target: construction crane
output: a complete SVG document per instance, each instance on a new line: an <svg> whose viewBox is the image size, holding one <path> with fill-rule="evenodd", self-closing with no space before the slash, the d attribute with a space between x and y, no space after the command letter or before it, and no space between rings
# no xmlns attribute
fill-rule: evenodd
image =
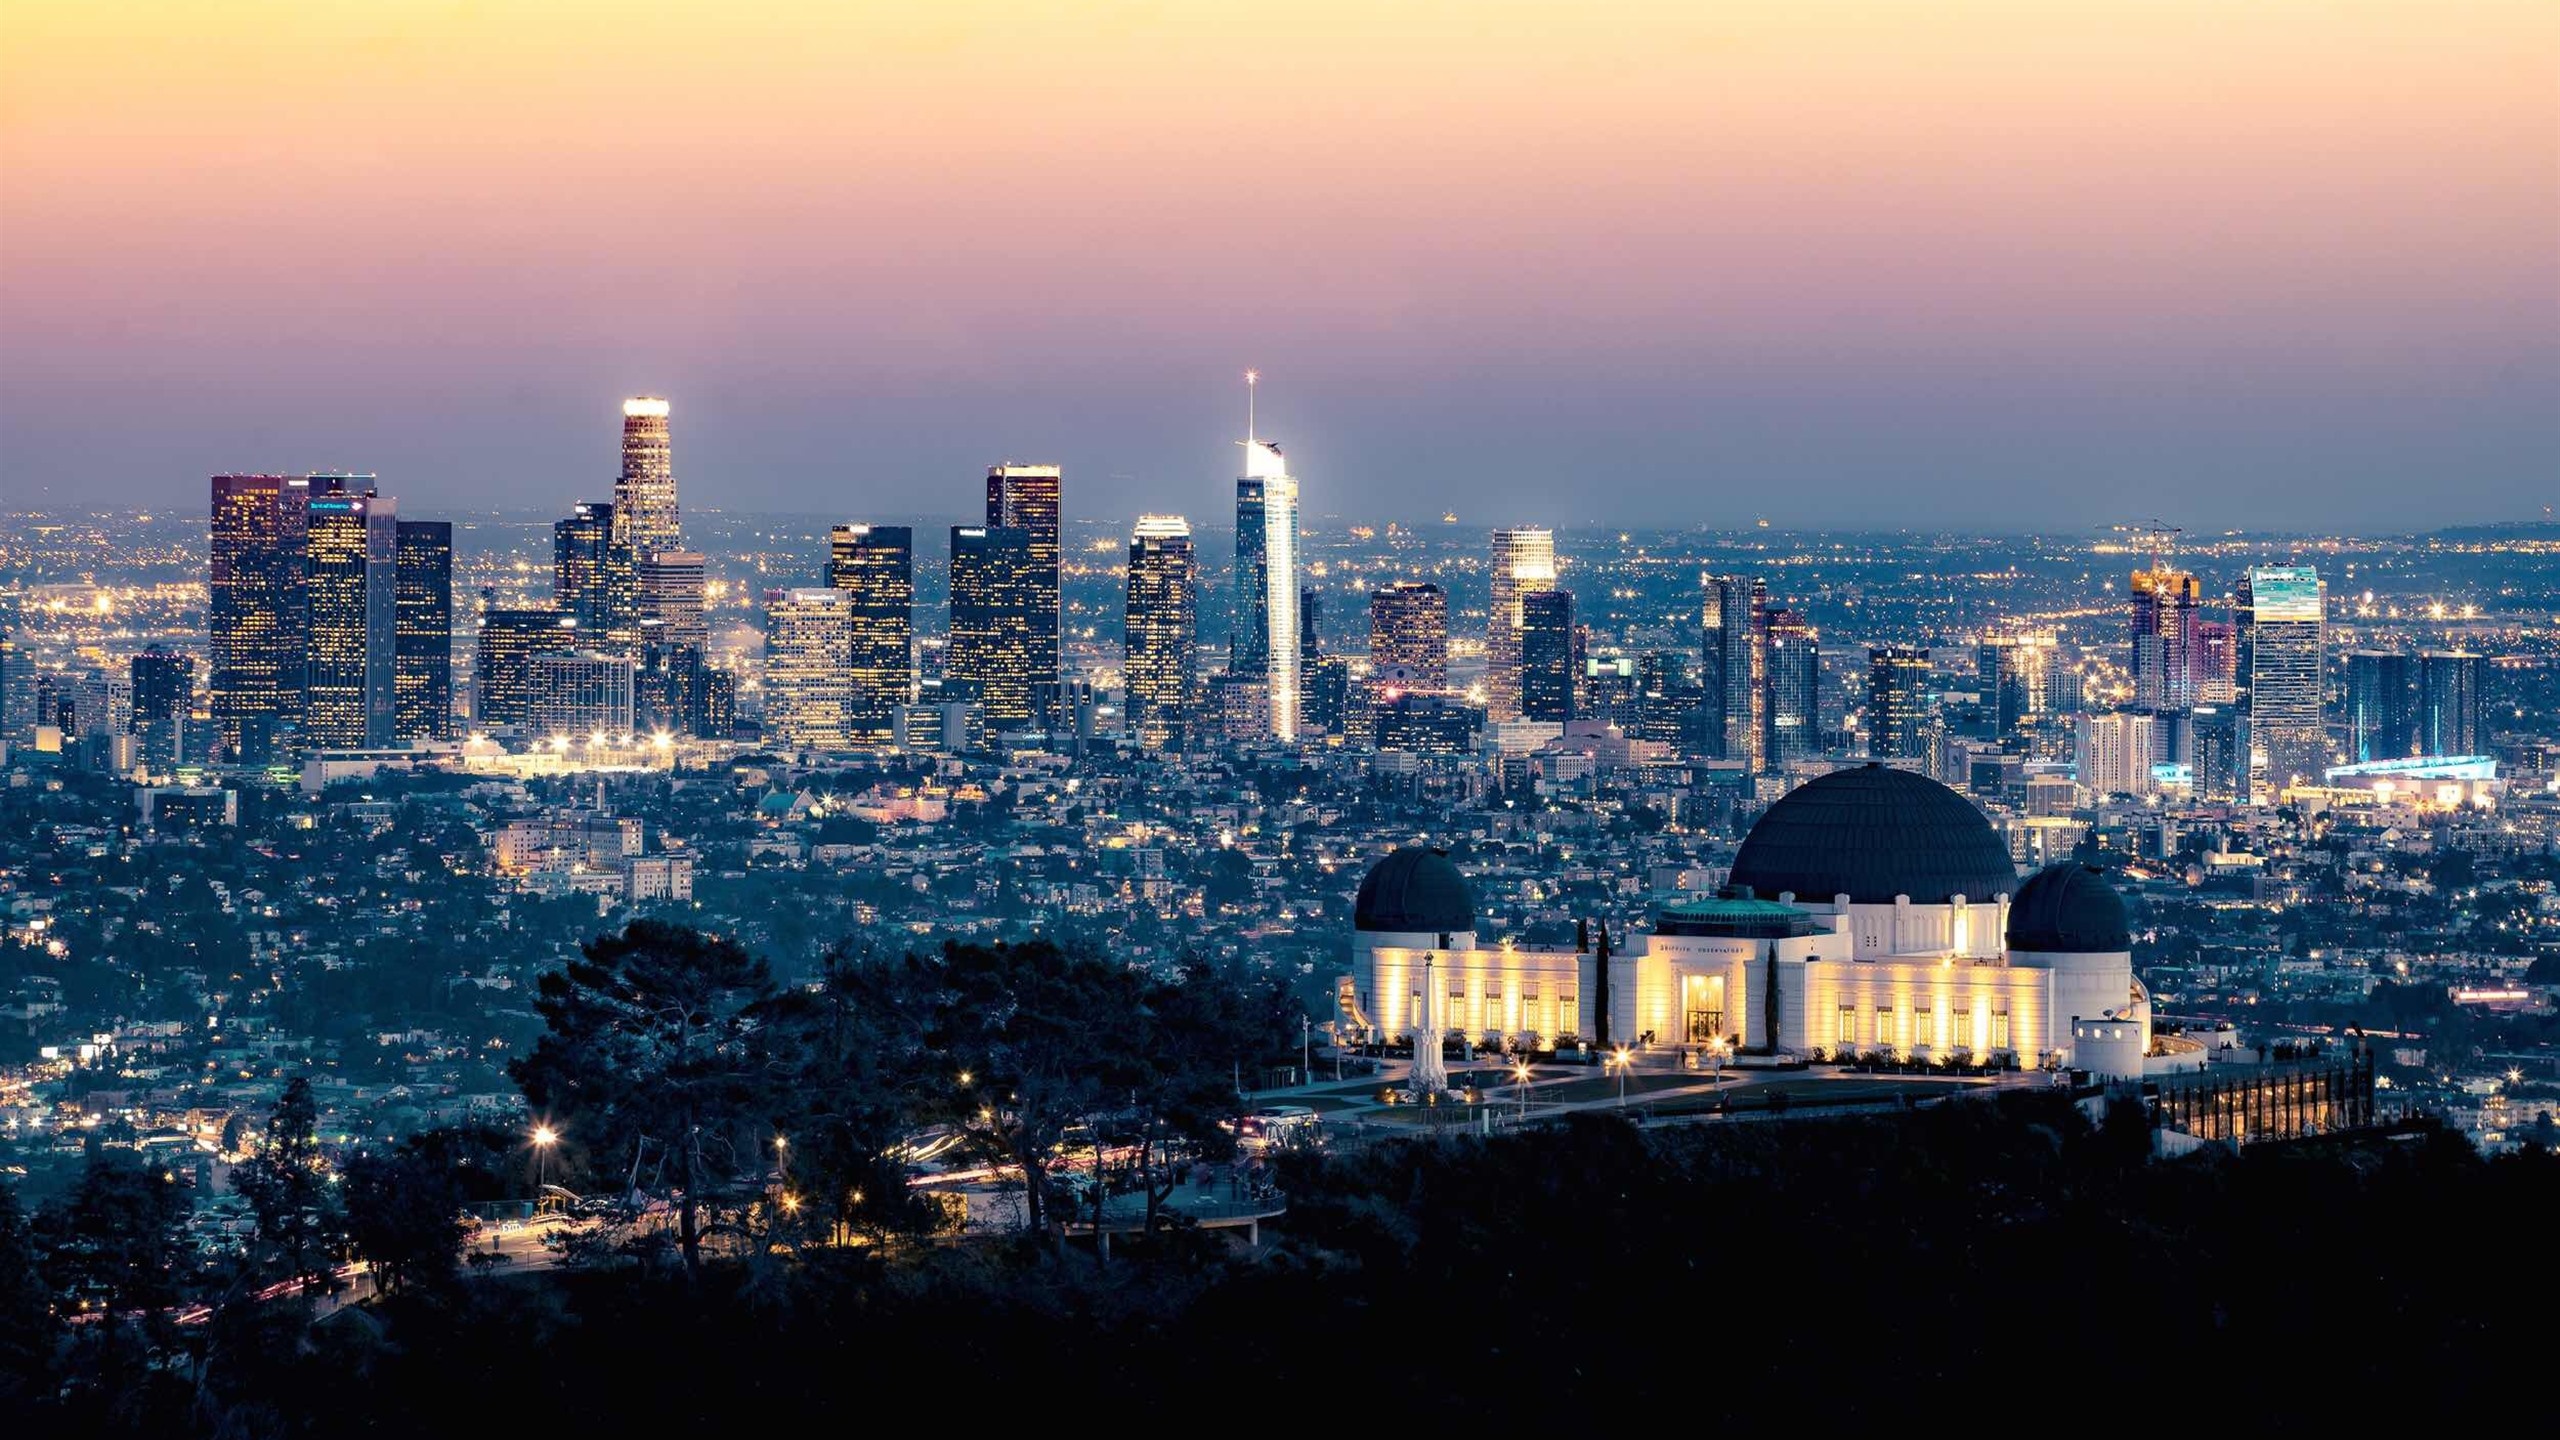
<svg viewBox="0 0 2560 1440"><path fill-rule="evenodd" d="M2177 537L2183 533L2185 527L2172 524L2157 517L2145 517L2141 519L2119 522L2107 527L2110 532L2127 536L2127 548L2151 553L2155 570L2169 568Z"/></svg>

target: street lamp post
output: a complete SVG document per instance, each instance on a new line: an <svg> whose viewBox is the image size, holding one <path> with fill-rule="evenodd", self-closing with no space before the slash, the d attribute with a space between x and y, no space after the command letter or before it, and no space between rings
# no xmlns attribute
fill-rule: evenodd
<svg viewBox="0 0 2560 1440"><path fill-rule="evenodd" d="M1519 1115L1521 1122L1525 1123L1529 1083L1532 1073L1530 1066L1525 1060L1515 1064L1513 1075L1518 1088L1519 1098Z"/></svg>
<svg viewBox="0 0 2560 1440"><path fill-rule="evenodd" d="M532 1133L531 1138L537 1157L537 1206L547 1179L547 1156L551 1147L557 1143L558 1133L545 1123L536 1127Z"/></svg>
<svg viewBox="0 0 2560 1440"><path fill-rule="evenodd" d="M1617 1105L1622 1111L1625 1106L1627 1072L1631 1066L1632 1052L1622 1045L1613 1054L1610 1059L1610 1064L1617 1070L1619 1083Z"/></svg>

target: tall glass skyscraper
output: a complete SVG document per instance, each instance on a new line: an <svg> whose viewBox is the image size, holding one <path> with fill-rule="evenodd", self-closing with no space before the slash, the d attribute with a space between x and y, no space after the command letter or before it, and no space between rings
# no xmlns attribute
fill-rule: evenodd
<svg viewBox="0 0 2560 1440"><path fill-rule="evenodd" d="M1791 761L1819 756L1822 748L1818 708L1819 666L1817 634L1811 625L1790 609L1776 609L1769 614L1766 626L1765 679L1766 693L1761 707L1764 727L1761 750L1766 767L1775 772Z"/></svg>
<svg viewBox="0 0 2560 1440"><path fill-rule="evenodd" d="M306 627L302 736L311 747L343 749L391 745L396 721L397 527L395 502L374 492L370 476L313 476L304 506Z"/></svg>
<svg viewBox="0 0 2560 1440"><path fill-rule="evenodd" d="M1574 602L1571 592L1557 587L1523 593L1519 599L1520 623L1517 633L1520 719L1561 724L1576 719L1574 706L1576 671Z"/></svg>
<svg viewBox="0 0 2560 1440"><path fill-rule="evenodd" d="M451 524L447 521L396 521L394 703L394 738L401 742L450 739L453 731L452 698Z"/></svg>
<svg viewBox="0 0 2560 1440"><path fill-rule="evenodd" d="M2422 753L2440 758L2483 754L2488 731L2484 723L2488 666L2487 656L2466 652L2429 651L2419 657L2417 721Z"/></svg>
<svg viewBox="0 0 2560 1440"><path fill-rule="evenodd" d="M208 615L210 710L221 744L234 756L261 749L276 730L299 720L302 648L301 503L307 484L299 478L274 475L220 475L212 477Z"/></svg>
<svg viewBox="0 0 2560 1440"><path fill-rule="evenodd" d="M588 643L605 647L635 647L637 642L637 574L629 545L622 539L615 505L608 502L582 502L554 526L555 552L554 601L556 608L576 618Z"/></svg>
<svg viewBox="0 0 2560 1440"><path fill-rule="evenodd" d="M2317 778L2332 759L2323 724L2325 635L2323 587L2315 568L2307 566L2261 566L2248 570L2234 599L2239 629L2239 690L2249 718L2253 743L2266 761L2266 780L2279 791L2292 781Z"/></svg>
<svg viewBox="0 0 2560 1440"><path fill-rule="evenodd" d="M619 529L617 537L633 556L641 558L681 547L676 481L672 467L668 401L655 397L634 397L624 402L620 469L615 488L612 516Z"/></svg>
<svg viewBox="0 0 2560 1440"><path fill-rule="evenodd" d="M1762 707L1765 701L1765 583L1757 578L1702 575L1702 647L1698 684L1706 713L1700 728L1705 756L1744 761L1746 773L1757 774L1765 767L1760 751L1763 728Z"/></svg>
<svg viewBox="0 0 2560 1440"><path fill-rule="evenodd" d="M852 704L852 744L863 749L887 749L896 745L896 708L913 702L917 690L912 646L914 589L912 528L904 526L850 524L833 527L830 538L829 585L848 595L848 668L854 689Z"/></svg>
<svg viewBox="0 0 2560 1440"><path fill-rule="evenodd" d="M2344 713L2349 758L2355 763L2404 758L2419 752L2418 687L2412 656L2400 653L2357 651L2346 656Z"/></svg>
<svg viewBox="0 0 2560 1440"><path fill-rule="evenodd" d="M1929 653L1923 648L1879 647L1870 649L1869 720L1869 754L1876 758L1929 758L1928 711Z"/></svg>
<svg viewBox="0 0 2560 1440"><path fill-rule="evenodd" d="M1448 684L1447 671L1449 616L1446 592L1436 583L1398 580L1372 591L1370 610L1370 659L1373 672L1380 673L1399 667L1412 673L1412 688L1430 692L1444 691Z"/></svg>
<svg viewBox="0 0 2560 1440"><path fill-rule="evenodd" d="M1021 725L1030 719L1033 676L1033 610L1036 603L1036 567L1029 532L1017 527L955 526L950 531L948 644L945 659L945 680L979 701L991 725Z"/></svg>
<svg viewBox="0 0 2560 1440"><path fill-rule="evenodd" d="M1557 574L1552 531L1545 528L1497 528L1492 535L1485 683L1487 719L1497 722L1522 715L1521 638L1524 596L1555 589Z"/></svg>
<svg viewBox="0 0 2560 1440"><path fill-rule="evenodd" d="M987 478L986 526L1022 530L1029 552L1029 589L1026 614L1028 683L1033 687L1052 685L1062 678L1060 646L1061 582L1061 468L1056 465L1006 464L989 468Z"/></svg>
<svg viewBox="0 0 2560 1440"><path fill-rule="evenodd" d="M1129 727L1143 750L1181 749L1187 743L1198 686L1196 647L1198 565L1187 522L1180 516L1147 516L1139 518L1132 538L1127 567L1123 667Z"/></svg>
<svg viewBox="0 0 2560 1440"><path fill-rule="evenodd" d="M1258 676L1267 686L1271 735L1286 742L1297 738L1300 714L1298 515L1298 489L1277 443L1252 437L1249 424L1244 475L1239 477L1239 584L1246 583L1248 570L1259 571L1259 602L1251 619L1258 629L1248 650L1260 660ZM1259 498L1250 508L1258 515L1258 554L1249 566L1243 527L1247 522L1249 492ZM1230 673L1257 674L1239 665Z"/></svg>
<svg viewBox="0 0 2560 1440"><path fill-rule="evenodd" d="M764 687L766 736L798 750L843 751L855 747L854 687L847 661L851 642L852 596L834 587L768 591L765 598L766 636Z"/></svg>

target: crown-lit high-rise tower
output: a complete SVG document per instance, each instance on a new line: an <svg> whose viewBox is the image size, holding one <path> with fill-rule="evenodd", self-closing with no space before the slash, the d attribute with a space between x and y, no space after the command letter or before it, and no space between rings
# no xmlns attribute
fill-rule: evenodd
<svg viewBox="0 0 2560 1440"><path fill-rule="evenodd" d="M2324 726L2325 674L2325 591L2315 568L2307 566L2258 566L2245 573L2234 602L2239 627L2239 694L2249 720L2256 752L2264 757L2266 787L2279 794L2285 786L2317 778L2331 759Z"/></svg>
<svg viewBox="0 0 2560 1440"><path fill-rule="evenodd" d="M1253 398L1259 372L1247 371L1248 417L1244 470L1238 478L1237 635L1231 646L1230 674L1261 680L1267 688L1271 735L1286 742L1296 740L1300 715L1299 534L1297 481L1289 473L1279 445L1254 435Z"/></svg>
<svg viewBox="0 0 2560 1440"><path fill-rule="evenodd" d="M635 397L624 401L620 472L615 485L613 517L617 536L636 558L681 548L676 481L672 466L668 400L656 397Z"/></svg>

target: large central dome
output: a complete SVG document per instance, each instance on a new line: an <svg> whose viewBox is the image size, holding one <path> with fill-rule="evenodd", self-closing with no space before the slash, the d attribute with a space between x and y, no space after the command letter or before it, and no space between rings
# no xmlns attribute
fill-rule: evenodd
<svg viewBox="0 0 2560 1440"><path fill-rule="evenodd" d="M1875 763L1820 776L1783 796L1757 822L1742 843L1730 881L1768 899L1790 892L1804 903L1826 903L1841 893L1858 903L1889 903L1904 895L1916 904L1941 904L1960 894L1975 903L2017 891L2018 881L2009 853L1985 816L1970 800L1925 776Z"/></svg>
<svg viewBox="0 0 2560 1440"><path fill-rule="evenodd" d="M1373 866L1358 887L1354 909L1354 928L1359 931L1431 934L1472 932L1476 924L1471 888L1443 849L1413 846L1397 849Z"/></svg>

